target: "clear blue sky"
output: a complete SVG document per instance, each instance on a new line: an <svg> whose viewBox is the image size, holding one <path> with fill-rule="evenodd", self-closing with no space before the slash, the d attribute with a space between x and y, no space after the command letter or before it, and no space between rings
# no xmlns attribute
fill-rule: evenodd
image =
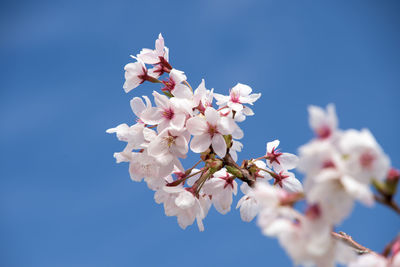
<svg viewBox="0 0 400 267"><path fill-rule="evenodd" d="M291 266L290 262L276 241L262 236L255 223L243 223L236 210L224 216L212 209L205 221L206 232L199 233L195 225L184 231L180 229L174 217L165 217L162 207L153 201L153 194L145 185L130 181L127 165L116 165L111 154L122 149L123 144L104 131L123 122L134 123L128 102L132 97L150 93L154 87L145 85L126 95L123 90L123 66L143 47L152 47L159 32L163 33L170 51L170 60L176 68L185 71L191 83L196 86L204 77L208 88L214 87L217 92L224 93L238 82L249 84L255 91L264 94L254 107L256 114L241 124L245 133L244 148L240 160L265 154L265 142L279 137L283 149L291 153L313 136L307 124L306 105L336 103L341 129L369 127L396 167L400 167L399 126L400 104L400 5L398 1L228 1L69 1L1 1L0 6L0 142L1 146L0 193L0 265L9 267L18 266L93 266L97 267L118 266ZM399 230L400 218L385 208L377 206L372 210L358 205L354 213L338 229L347 232L364 245L379 251Z"/></svg>

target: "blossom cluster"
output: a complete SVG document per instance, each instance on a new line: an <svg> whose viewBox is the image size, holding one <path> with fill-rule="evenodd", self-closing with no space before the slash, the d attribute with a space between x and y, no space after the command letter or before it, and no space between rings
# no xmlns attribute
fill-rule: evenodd
<svg viewBox="0 0 400 267"><path fill-rule="evenodd" d="M323 266L331 266L338 263L360 266L366 261L363 257L355 258L356 253L332 234L332 229L350 214L355 199L369 206L374 204L374 195L369 187L372 182L375 186L384 185L390 171L390 161L368 129L340 131L334 105L328 105L326 110L315 106L309 106L309 121L316 137L308 143L300 147L299 156L279 151L280 140L267 141L265 154L258 158L246 160L239 166L236 162L243 145L239 140L245 136L238 123L255 114L250 107L262 96L253 92L250 86L239 83L230 89L227 95L219 94L206 88L204 79L194 90L190 85L184 72L171 66L168 50L161 33L155 43L155 49L144 48L135 56L130 56L136 61L125 66L125 82L123 86L126 94L146 81L160 86L159 91L153 91L153 104L148 96L136 97L129 101L136 120L132 126L124 123L106 131L115 134L118 139L127 143L122 152L113 153L117 163L128 162L131 179L138 182L143 181L147 183L148 188L154 191L154 200L163 205L166 216L176 216L179 226L184 229L196 221L200 231L204 230L203 221L212 205L221 214L228 213L239 187L243 194L236 206L243 221L250 222L258 215L257 222L264 235L276 237L296 264ZM190 151L198 155L199 161L186 170L182 163ZM307 208L303 213L295 208L295 203L305 199ZM305 174L304 185L299 181L293 172L295 168ZM389 267L394 261L380 256L375 260L384 262ZM398 250L392 253L393 259ZM370 258L376 254L367 254Z"/></svg>

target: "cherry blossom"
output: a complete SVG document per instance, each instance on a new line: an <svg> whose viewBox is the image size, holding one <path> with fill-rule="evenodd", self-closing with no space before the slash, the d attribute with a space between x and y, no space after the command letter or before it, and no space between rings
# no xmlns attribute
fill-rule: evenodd
<svg viewBox="0 0 400 267"><path fill-rule="evenodd" d="M309 123L311 127L314 131L317 137L321 139L325 139L330 137L334 135L337 129L338 123L335 108L336 107L332 104L327 105L326 111L321 108L317 106L312 105L308 107L309 117Z"/></svg>
<svg viewBox="0 0 400 267"><path fill-rule="evenodd" d="M346 131L340 139L339 146L341 151L345 157L344 161L349 174L362 182L368 183L372 179L383 180L390 168L390 161L369 130L365 129L359 131L351 129Z"/></svg>
<svg viewBox="0 0 400 267"><path fill-rule="evenodd" d="M201 82L194 92L193 99L195 108L204 114L206 108L208 107L212 107L212 102L214 97L213 94L213 89L209 90L206 89L204 80L203 78Z"/></svg>
<svg viewBox="0 0 400 267"><path fill-rule="evenodd" d="M179 185L175 187L165 186L162 190L169 195L165 197L166 201L164 201L164 206L165 212L167 216L177 216L177 220L180 227L184 229L188 226L192 224L196 219L198 227L200 231L204 231L204 226L202 221L206 216L210 207L210 201L209 197L205 195L201 195L197 198L190 190Z"/></svg>
<svg viewBox="0 0 400 267"><path fill-rule="evenodd" d="M183 107L180 105L179 100L175 98L171 99L154 91L153 94L157 107L152 107L147 109L141 114L140 119L144 122L148 124L154 125L158 125L157 128L158 132L160 132L166 128L171 127L178 129L182 129L185 124L186 118L189 114L190 117L191 110Z"/></svg>
<svg viewBox="0 0 400 267"><path fill-rule="evenodd" d="M157 136L153 141L149 143L148 147L148 151L149 155L155 157L157 161L164 165L168 164L172 161L176 162L178 157L181 158L185 158L188 151L188 145L190 137L189 133L184 129L179 130L172 128L167 128L157 135Z"/></svg>
<svg viewBox="0 0 400 267"><path fill-rule="evenodd" d="M244 195L238 202L236 208L236 209L240 208L240 215L242 220L246 222L248 222L252 221L259 211L259 205L255 196L254 191L252 188L247 185L247 183L243 183L240 187L241 190Z"/></svg>
<svg viewBox="0 0 400 267"><path fill-rule="evenodd" d="M239 83L233 87L230 91L230 92L229 96L225 96L220 94L214 94L214 96L217 100L217 105L222 106L226 105L236 112L240 112L244 107L243 104L248 104L253 105L253 104L261 95L260 93L256 94L251 94L252 90L248 85L244 85L244 84Z"/></svg>
<svg viewBox="0 0 400 267"><path fill-rule="evenodd" d="M250 107L262 94L253 94L250 86L238 83L226 95L214 93L214 89L208 90L203 79L197 88L193 90L185 73L171 66L169 62L169 51L160 32L154 50L145 48L134 58L136 62L125 65L125 81L123 88L127 93L147 80L158 86L161 93L153 91L155 107L146 95L132 98L129 105L137 118L134 125L123 123L105 132L116 134L117 139L127 143L122 152L113 153L117 163L128 162L130 178L134 181L145 181L149 189L154 191L154 202L164 205L165 216L176 216L179 226L184 229L196 221L200 231L204 230L203 222L212 204L220 214L227 214L237 193L238 182L242 181L240 188L243 194L236 206L243 221L250 222L257 216L257 224L264 235L276 238L296 265L313 266L333 266L337 263L347 264L351 267L371 266L400 267L400 239L392 241L381 256L366 249L356 251L369 254L356 257L355 250L339 238L348 236L330 232L352 212L355 200L371 207L377 201L396 210L395 194L400 173L391 167L390 160L369 130L340 130L334 104L329 104L325 109L315 106L308 107L310 125L317 137L299 148L299 159L295 154L281 152L278 148L280 141L267 142L265 155L239 163L237 153L242 151L243 144L237 140L242 138L244 134L238 123L255 114ZM188 168L184 168L180 160L189 159L189 146L199 159ZM304 174L304 186L290 170L296 169ZM217 100L218 109L213 107L213 98ZM370 187L371 183L375 188L375 196ZM154 65L149 70L146 65ZM160 78L164 73L167 78ZM301 200L301 205L295 205Z"/></svg>
<svg viewBox="0 0 400 267"><path fill-rule="evenodd" d="M221 214L225 214L230 211L231 207L232 199L232 194L235 195L237 194L237 184L233 176L228 173L225 168L224 168L213 174L213 176L203 186L204 193L210 195L213 204L217 211L221 213Z"/></svg>
<svg viewBox="0 0 400 267"><path fill-rule="evenodd" d="M144 123L139 119L141 115L141 114L147 110L148 109L152 107L152 104L150 100L147 96L143 96L144 100L145 98L145 104L142 99L138 97L134 97L130 102L130 105L133 112L137 117L139 123Z"/></svg>
<svg viewBox="0 0 400 267"><path fill-rule="evenodd" d="M187 121L187 128L190 133L194 136L191 142L190 147L193 152L198 153L204 152L211 145L216 154L221 158L225 156L227 148L225 140L223 135L227 135L232 134L236 126L232 119L226 117L222 117L214 108L208 107L205 111L205 116L203 117L197 116L192 118Z"/></svg>
<svg viewBox="0 0 400 267"><path fill-rule="evenodd" d="M272 168L277 171L290 170L296 167L298 162L298 159L296 155L288 153L284 153L280 152L277 148L279 146L280 142L279 140L275 140L267 143L266 148L266 152L267 150L266 156L265 156L268 167Z"/></svg>
<svg viewBox="0 0 400 267"><path fill-rule="evenodd" d="M155 50L145 48L141 50L140 54L137 55L137 58L141 59L145 64L151 64L155 67L149 70L149 74L157 78L166 72L169 72L171 68L168 62L169 60L169 52L168 48L164 45L164 39L161 33L160 33L158 38L155 42Z"/></svg>
<svg viewBox="0 0 400 267"><path fill-rule="evenodd" d="M169 76L168 80L162 82L164 86L164 87L160 89L164 92L166 92L171 93L173 96L181 98L189 98L193 95L190 90L188 86L187 86L181 83L187 79L187 78L184 72L174 69L172 69L169 74Z"/></svg>
<svg viewBox="0 0 400 267"><path fill-rule="evenodd" d="M141 84L145 81L152 78L150 77L148 73L147 69L144 63L139 59L136 60L138 61L133 63L129 63L124 67L125 73L125 82L123 86L124 89L126 93L127 93ZM136 59L136 58L132 56L132 57Z"/></svg>

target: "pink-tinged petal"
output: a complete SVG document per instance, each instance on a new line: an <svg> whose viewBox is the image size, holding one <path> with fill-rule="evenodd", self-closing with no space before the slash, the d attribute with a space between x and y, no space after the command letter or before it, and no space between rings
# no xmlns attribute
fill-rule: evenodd
<svg viewBox="0 0 400 267"><path fill-rule="evenodd" d="M239 112L243 109L243 105L239 103L234 103L230 102L229 104L228 102L228 106L232 108L232 110L237 111L235 112Z"/></svg>
<svg viewBox="0 0 400 267"><path fill-rule="evenodd" d="M239 83L237 85L232 88L232 90L236 90L240 92L240 96L248 96L252 91L251 87L247 85Z"/></svg>
<svg viewBox="0 0 400 267"><path fill-rule="evenodd" d="M221 117L218 124L218 130L221 134L225 135L232 134L235 129L237 126L232 118L228 117Z"/></svg>
<svg viewBox="0 0 400 267"><path fill-rule="evenodd" d="M283 154L279 156L279 160L281 164L281 165L285 170L289 170L294 169L297 165L299 161L299 159L296 155L288 153L283 153Z"/></svg>
<svg viewBox="0 0 400 267"><path fill-rule="evenodd" d="M280 142L279 140L275 140L271 142L268 142L266 147L267 151L267 153L271 153L274 148L276 149L279 146Z"/></svg>
<svg viewBox="0 0 400 267"><path fill-rule="evenodd" d="M186 124L187 130L193 135L201 135L205 133L206 133L208 128L207 123L204 118L200 117L197 116L189 119Z"/></svg>
<svg viewBox="0 0 400 267"><path fill-rule="evenodd" d="M153 140L153 141L149 143L148 148L148 154L156 158L168 152L168 147L166 143L162 137L158 137Z"/></svg>
<svg viewBox="0 0 400 267"><path fill-rule="evenodd" d="M222 94L215 93L213 94L214 98L218 101L217 102L216 104L218 105L222 105L226 104L229 100L229 96L222 95Z"/></svg>
<svg viewBox="0 0 400 267"><path fill-rule="evenodd" d="M126 79L125 84L124 82L123 88L126 93L130 92L131 90L139 86L142 80L137 77L133 77L129 79Z"/></svg>
<svg viewBox="0 0 400 267"><path fill-rule="evenodd" d="M207 107L205 111L205 115L207 122L211 124L212 125L217 125L218 121L219 121L220 117L219 113L215 109L211 107Z"/></svg>
<svg viewBox="0 0 400 267"><path fill-rule="evenodd" d="M145 99L146 105L147 108L152 107L152 104L149 98L147 98L149 97L145 95L141 96Z"/></svg>
<svg viewBox="0 0 400 267"><path fill-rule="evenodd" d="M344 187L346 192L352 197L356 199L357 199L363 203L368 206L372 206L374 203L374 197L372 192L366 184L363 184L357 181L352 177L345 175L341 178L341 182Z"/></svg>
<svg viewBox="0 0 400 267"><path fill-rule="evenodd" d="M147 48L143 48L137 56L137 58L138 58L144 62L144 63L149 64L155 64L159 62L159 58L156 55L153 50Z"/></svg>
<svg viewBox="0 0 400 267"><path fill-rule="evenodd" d="M251 116L255 114L254 113L252 109L246 106L246 107L243 108L242 113L247 116Z"/></svg>
<svg viewBox="0 0 400 267"><path fill-rule="evenodd" d="M246 222L251 222L258 213L260 208L255 198L244 195L239 201L236 208L240 208L240 215L242 220Z"/></svg>
<svg viewBox="0 0 400 267"><path fill-rule="evenodd" d="M303 191L303 188L301 182L293 176L291 174L290 176L282 180L282 184L284 189L287 191L292 193L301 192Z"/></svg>
<svg viewBox="0 0 400 267"><path fill-rule="evenodd" d="M179 84L175 86L175 87L171 92L174 96L178 98L191 99L193 97L193 93L191 91L187 86L182 84Z"/></svg>
<svg viewBox="0 0 400 267"><path fill-rule="evenodd" d="M243 113L243 112L236 112L234 118L235 122L243 122L246 118L245 114L244 116Z"/></svg>
<svg viewBox="0 0 400 267"><path fill-rule="evenodd" d="M211 138L209 134L204 134L200 135L194 136L190 144L190 147L193 152L197 153L201 153L207 150L208 148L211 144Z"/></svg>
<svg viewBox="0 0 400 267"><path fill-rule="evenodd" d="M226 154L227 147L226 144L225 140L221 134L215 134L213 138L212 139L212 147L214 151L219 157L223 158Z"/></svg>
<svg viewBox="0 0 400 267"><path fill-rule="evenodd" d="M196 220L198 227L199 231L202 232L204 231L204 225L202 221L202 218L200 216L196 216Z"/></svg>
<svg viewBox="0 0 400 267"><path fill-rule="evenodd" d="M191 207L195 204L195 199L193 195L193 194L186 190L183 190L175 200L175 204L179 207L183 209L187 209Z"/></svg>
<svg viewBox="0 0 400 267"><path fill-rule="evenodd" d="M173 79L173 81L177 84L179 84L187 79L187 78L183 71L178 70L174 69L172 69L169 74L171 79Z"/></svg>
<svg viewBox="0 0 400 267"><path fill-rule="evenodd" d="M186 190L180 185L176 186L165 186L163 187L163 191L164 191L171 194L176 193L180 193L184 190Z"/></svg>
<svg viewBox="0 0 400 267"><path fill-rule="evenodd" d="M186 139L182 136L178 136L175 140L175 148L179 153L183 155L187 154L188 150L188 143Z"/></svg>
<svg viewBox="0 0 400 267"><path fill-rule="evenodd" d="M184 127L186 118L186 115L182 113L175 113L171 121L170 122L171 126L175 128L176 129L182 129Z"/></svg>
<svg viewBox="0 0 400 267"><path fill-rule="evenodd" d="M173 166L175 166L174 170L176 171L177 170L181 172L185 172L185 170L183 166L179 160L179 159L175 157L173 160Z"/></svg>
<svg viewBox="0 0 400 267"><path fill-rule="evenodd" d="M261 97L261 93L256 93L258 94L252 94L247 97L247 99L246 103L251 104L251 105L257 100Z"/></svg>
<svg viewBox="0 0 400 267"><path fill-rule="evenodd" d="M154 107L147 109L140 115L140 118L144 123L154 125L160 123L163 119L162 115L159 109Z"/></svg>
<svg viewBox="0 0 400 267"><path fill-rule="evenodd" d="M158 107L167 108L169 107L169 98L167 96L159 94L158 92L154 91L153 94L155 102Z"/></svg>
<svg viewBox="0 0 400 267"><path fill-rule="evenodd" d="M130 105L132 110L135 115L139 117L139 116L146 108L145 104L144 104L142 99L138 97L134 97L130 102Z"/></svg>
<svg viewBox="0 0 400 267"><path fill-rule="evenodd" d="M161 51L159 52L163 51L165 45L164 43L164 39L161 33L160 33L157 40L155 41L155 45L156 51Z"/></svg>
<svg viewBox="0 0 400 267"><path fill-rule="evenodd" d="M235 139L239 139L243 138L244 134L242 130L240 129L242 128L236 127L232 134L232 137Z"/></svg>

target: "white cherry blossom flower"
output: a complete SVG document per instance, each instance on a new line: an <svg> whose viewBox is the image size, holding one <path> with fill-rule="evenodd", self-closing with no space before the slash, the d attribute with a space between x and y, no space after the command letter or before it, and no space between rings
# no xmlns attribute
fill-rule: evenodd
<svg viewBox="0 0 400 267"><path fill-rule="evenodd" d="M369 253L362 255L358 256L356 260L352 262L347 266L351 267L391 267L388 262L387 259L382 256L375 253ZM396 264L391 266L396 267Z"/></svg>
<svg viewBox="0 0 400 267"><path fill-rule="evenodd" d="M298 212L290 207L281 205L281 203L289 194L283 190L278 187L274 187L267 183L263 182L256 182L254 191L254 195L259 206L259 212L258 219L257 223L261 229L264 235L271 236L277 236L288 230L292 225L293 221L299 216ZM254 206L251 208L255 208Z"/></svg>
<svg viewBox="0 0 400 267"><path fill-rule="evenodd" d="M129 63L124 67L125 73L125 82L123 86L124 89L126 93L127 93L141 84L145 81L152 78L150 77L148 73L147 69L144 63L139 59L137 59L138 61L133 63Z"/></svg>
<svg viewBox="0 0 400 267"><path fill-rule="evenodd" d="M204 79L202 79L202 81L195 91L194 92L193 99L194 105L200 112L204 113L206 108L208 107L212 107L213 95L213 89L209 90L206 89Z"/></svg>
<svg viewBox="0 0 400 267"><path fill-rule="evenodd" d="M217 105L222 106L226 105L236 112L240 112L244 108L243 104L248 104L253 105L253 104L261 95L260 93L256 94L251 94L252 90L248 85L244 85L244 84L239 83L233 87L230 91L230 92L229 96L225 96L220 94L214 94L214 96L217 100Z"/></svg>
<svg viewBox="0 0 400 267"><path fill-rule="evenodd" d="M117 159L117 163L124 162L129 162L131 158L131 154L132 150L137 149L141 149L146 147L149 139L151 139L155 134L153 130L144 127L144 124L138 123L132 126L128 126L127 124L120 124L115 128L111 128L106 131L108 133L116 133L118 140L123 141L128 143L125 148L122 152L114 153L114 157Z"/></svg>
<svg viewBox="0 0 400 267"><path fill-rule="evenodd" d="M344 169L342 156L332 142L326 140L316 139L299 148L299 164L298 169L309 176L313 176L318 174L321 170L331 168Z"/></svg>
<svg viewBox="0 0 400 267"><path fill-rule="evenodd" d="M154 65L160 63L160 58L164 58L167 62L168 60L168 48L164 46L166 45L164 43L164 39L161 33L160 33L157 40L155 42L155 50L150 49L146 48L142 49L140 53L136 56L139 58L146 64L150 64Z"/></svg>
<svg viewBox="0 0 400 267"><path fill-rule="evenodd" d="M265 173L267 179L274 179L274 185L276 185L285 190L292 193L298 192L302 192L303 191L303 187L301 183L295 176L292 172L290 172L283 170L284 171Z"/></svg>
<svg viewBox="0 0 400 267"><path fill-rule="evenodd" d="M155 50L150 49L146 48L142 49L140 53L136 56L140 59L146 64L151 64L155 67L149 70L149 74L153 76L158 78L160 76L164 73L170 71L171 67L168 62L169 60L169 49L165 46L163 37L161 33L160 33L158 38L155 42Z"/></svg>
<svg viewBox="0 0 400 267"><path fill-rule="evenodd" d="M196 219L198 227L200 231L204 231L204 226L202 221L206 216L208 212L210 205L210 199L205 195L201 195L197 198L189 189L179 185L174 187L170 186L166 186L162 188L169 196L164 196L164 206L165 212L167 216L177 216L179 226L183 229L192 224Z"/></svg>
<svg viewBox="0 0 400 267"><path fill-rule="evenodd" d="M177 69L172 69L169 74L169 79L161 82L165 85L164 86L161 90L165 92L171 93L173 96L181 98L185 98L190 99L193 95L188 86L187 86L181 83L187 79L187 78L183 71L175 70Z"/></svg>
<svg viewBox="0 0 400 267"><path fill-rule="evenodd" d="M179 100L174 98L170 99L164 95L162 95L154 91L153 94L157 107L152 107L147 109L141 114L140 119L145 123L149 124L154 125L158 124L157 129L159 133L166 128L171 127L178 129L182 129L185 124L186 118L189 114L191 112L190 107L185 109L181 104L180 106Z"/></svg>
<svg viewBox="0 0 400 267"><path fill-rule="evenodd" d="M240 215L242 220L246 222L248 222L252 221L259 211L259 205L256 199L253 189L246 184L248 183L243 183L240 187L241 190L244 195L238 202L236 208L236 209L240 208Z"/></svg>
<svg viewBox="0 0 400 267"><path fill-rule="evenodd" d="M172 161L176 161L178 157L181 158L185 158L188 151L188 146L190 135L187 131L183 129L179 130L172 128L166 128L148 145L148 151L149 155L155 157L157 161L164 165L168 164Z"/></svg>
<svg viewBox="0 0 400 267"><path fill-rule="evenodd" d="M267 143L266 148L267 153L266 154L266 161L269 168L272 168L277 171L290 170L296 167L298 162L298 158L296 155L288 153L284 153L280 152L277 148L279 146L280 142L279 140L275 140Z"/></svg>
<svg viewBox="0 0 400 267"><path fill-rule="evenodd" d="M205 111L205 117L197 116L192 118L188 120L186 125L189 132L194 136L191 142L190 147L192 151L196 153L200 153L206 151L210 145L218 156L222 158L226 155L227 146L223 136L224 135L232 134L236 127L237 127L232 119L227 117L222 117L213 107L208 107Z"/></svg>
<svg viewBox="0 0 400 267"><path fill-rule="evenodd" d="M321 139L325 139L331 137L336 133L338 124L338 120L336 115L335 106L332 104L327 105L326 111L320 107L312 105L308 107L309 117L309 122L310 126L314 131L317 137Z"/></svg>
<svg viewBox="0 0 400 267"><path fill-rule="evenodd" d="M213 204L217 211L221 213L221 214L225 214L231 210L232 196L237 194L237 184L235 180L234 182L234 177L227 172L225 168L224 168L216 172L215 172L211 178L204 183L203 189L204 193L210 195Z"/></svg>
<svg viewBox="0 0 400 267"><path fill-rule="evenodd" d="M341 242L334 240L331 235L331 226L319 218L317 213L310 216L306 215L297 218L296 222L285 226L278 236L279 241L281 245L291 257L295 265L314 266L335 266L335 263L346 264L352 260L355 256L355 253L347 246Z"/></svg>
<svg viewBox="0 0 400 267"><path fill-rule="evenodd" d="M131 109L138 119L137 118L138 123L143 123L140 119L141 114L147 110L147 109L152 108L152 104L150 100L147 96L143 96L144 100L145 98L145 104L142 99L138 97L134 97L130 102Z"/></svg>
<svg viewBox="0 0 400 267"><path fill-rule="evenodd" d="M345 175L336 169L329 168L322 171L316 177L308 177L305 179L314 179L310 186L306 187L306 197L308 202L314 204L318 204L321 209L323 217L332 224L337 224L343 221L350 213L353 207L355 198L368 206L373 205L374 201L373 194L367 185L359 182L355 179L347 175ZM306 185L310 184L306 182Z"/></svg>
<svg viewBox="0 0 400 267"><path fill-rule="evenodd" d="M368 129L364 129L360 131L351 129L344 132L339 142L340 149L346 159L344 160L347 171L351 176L362 182L367 183L372 179L383 180L390 168L390 161L388 157L384 152Z"/></svg>
<svg viewBox="0 0 400 267"><path fill-rule="evenodd" d="M137 181L141 181L144 177L155 178L165 177L170 175L175 165L167 165L163 166L153 157L148 154L146 148L141 152L133 152L130 159L129 172L132 180Z"/></svg>

